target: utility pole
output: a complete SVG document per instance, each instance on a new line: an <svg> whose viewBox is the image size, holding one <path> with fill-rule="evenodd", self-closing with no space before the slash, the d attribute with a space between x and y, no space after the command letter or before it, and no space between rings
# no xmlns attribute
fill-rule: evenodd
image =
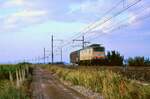
<svg viewBox="0 0 150 99"><path fill-rule="evenodd" d="M126 6L126 0L123 0L123 8L127 7Z"/></svg>
<svg viewBox="0 0 150 99"><path fill-rule="evenodd" d="M46 51L44 47L44 65L45 63L45 51Z"/></svg>
<svg viewBox="0 0 150 99"><path fill-rule="evenodd" d="M62 58L64 57L62 57L63 55L62 56L63 50L62 52L63 48L62 47L60 48L61 52L61 62L63 62Z"/></svg>
<svg viewBox="0 0 150 99"><path fill-rule="evenodd" d="M37 59L37 63L40 64L40 57L38 55Z"/></svg>
<svg viewBox="0 0 150 99"><path fill-rule="evenodd" d="M51 49L52 47L51 52L51 57L52 61L51 59L52 65L54 61L54 57L53 46L53 40L54 42L53 38L53 34L51 37Z"/></svg>
<svg viewBox="0 0 150 99"><path fill-rule="evenodd" d="M59 47L60 53L60 62L63 62L63 46L61 46ZM54 41L59 41L60 43L65 42L61 39L54 39Z"/></svg>
<svg viewBox="0 0 150 99"><path fill-rule="evenodd" d="M52 61L51 59L52 65L54 62L54 41L58 41L63 42L63 40L58 39L54 39L53 34L51 37L51 49L52 47L51 52L51 57ZM60 47L60 59L62 63L63 57L63 55L62 57L63 53L63 49L64 48Z"/></svg>
<svg viewBox="0 0 150 99"><path fill-rule="evenodd" d="M83 50L85 46L85 40L83 35L82 37L82 46Z"/></svg>
<svg viewBox="0 0 150 99"><path fill-rule="evenodd" d="M82 43L82 48L84 49L85 48L85 44L87 43L91 43L90 42L86 42L85 40L85 38L86 37L82 36L82 39L78 40L74 39L73 42L76 41L81 41Z"/></svg>

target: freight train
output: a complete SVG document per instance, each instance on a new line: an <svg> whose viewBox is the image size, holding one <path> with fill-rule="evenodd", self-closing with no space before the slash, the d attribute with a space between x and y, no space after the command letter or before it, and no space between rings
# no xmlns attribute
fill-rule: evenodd
<svg viewBox="0 0 150 99"><path fill-rule="evenodd" d="M75 51L70 54L70 61L74 66L74 64L81 65L96 65L101 64L102 61L103 63L103 59L104 60L106 56L105 55L105 48L99 44L93 44L91 45L86 47L86 48Z"/></svg>

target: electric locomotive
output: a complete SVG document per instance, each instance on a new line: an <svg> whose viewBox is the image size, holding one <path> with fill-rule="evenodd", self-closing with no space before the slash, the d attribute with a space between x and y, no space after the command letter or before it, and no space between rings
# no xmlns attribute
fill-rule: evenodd
<svg viewBox="0 0 150 99"><path fill-rule="evenodd" d="M94 65L101 64L102 60L104 60L106 56L105 55L105 48L99 44L93 44L89 46L88 46L83 49L78 50L71 53L70 56L70 61L72 64L85 65Z"/></svg>

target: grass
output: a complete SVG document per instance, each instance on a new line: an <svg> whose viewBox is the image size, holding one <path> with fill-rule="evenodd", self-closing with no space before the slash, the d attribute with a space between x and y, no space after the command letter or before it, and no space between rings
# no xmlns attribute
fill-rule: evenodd
<svg viewBox="0 0 150 99"><path fill-rule="evenodd" d="M86 67L81 69L80 68L76 69L71 69L60 67L52 66L48 68L50 71L57 74L60 79L71 82L74 85L80 85L90 89L96 92L98 92L102 94L105 99L150 99L150 86L144 86L136 83L136 81L127 79L128 78L124 77L118 73L113 72L110 70L102 69L104 70L92 69L87 69Z"/></svg>
<svg viewBox="0 0 150 99"><path fill-rule="evenodd" d="M150 84L150 67L140 67L136 66L132 67L134 66L128 66L130 67L126 68L126 71L124 67L118 66L80 66L74 69L83 69L87 68L85 69L95 70L95 69L99 71L106 69L107 70L112 70L114 72L119 73L124 76L128 78L129 79L137 80L140 81L145 82L149 82Z"/></svg>
<svg viewBox="0 0 150 99"><path fill-rule="evenodd" d="M19 72L23 74L26 73L27 73L28 69L29 66L27 65L0 65L0 79L10 79L10 76L12 76L12 78L16 79L16 72L19 73ZM23 75L18 75L21 76L25 76Z"/></svg>
<svg viewBox="0 0 150 99"><path fill-rule="evenodd" d="M23 89L19 88L18 88L10 83L9 81L5 80L1 81L0 82L0 99L29 99L28 95L27 95Z"/></svg>
<svg viewBox="0 0 150 99"><path fill-rule="evenodd" d="M30 69L29 65L0 65L0 99L30 99L29 96L28 92L26 92L30 89L27 89L29 85L28 83L28 79L30 75L31 75L29 71L30 71Z"/></svg>

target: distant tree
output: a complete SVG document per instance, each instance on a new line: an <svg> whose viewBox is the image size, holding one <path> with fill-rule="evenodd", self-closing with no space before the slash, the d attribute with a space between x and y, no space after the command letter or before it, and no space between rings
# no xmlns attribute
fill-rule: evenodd
<svg viewBox="0 0 150 99"><path fill-rule="evenodd" d="M107 53L107 57L108 65L113 66L122 66L123 64L124 57L120 55L120 53L116 51L112 51Z"/></svg>
<svg viewBox="0 0 150 99"><path fill-rule="evenodd" d="M131 66L145 66L145 61L144 57L136 56L138 57L133 58L129 58L128 61L128 65Z"/></svg>
<svg viewBox="0 0 150 99"><path fill-rule="evenodd" d="M62 62L54 62L53 65L64 65L66 63ZM52 63L51 62L47 63L51 65Z"/></svg>
<svg viewBox="0 0 150 99"><path fill-rule="evenodd" d="M31 65L33 63L25 62L20 62L22 63L18 63L18 65Z"/></svg>
<svg viewBox="0 0 150 99"><path fill-rule="evenodd" d="M64 62L56 62L53 64L60 65L64 65Z"/></svg>
<svg viewBox="0 0 150 99"><path fill-rule="evenodd" d="M146 66L150 66L150 59L148 58L146 59L145 59L144 63Z"/></svg>

